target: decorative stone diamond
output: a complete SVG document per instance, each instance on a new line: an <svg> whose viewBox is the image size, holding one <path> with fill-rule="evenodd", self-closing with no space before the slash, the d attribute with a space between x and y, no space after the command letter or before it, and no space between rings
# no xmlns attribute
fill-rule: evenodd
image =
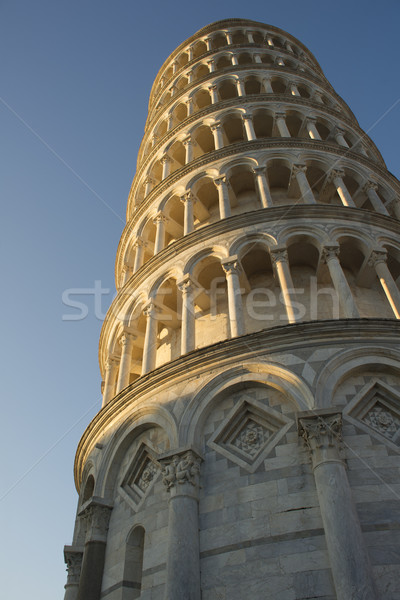
<svg viewBox="0 0 400 600"><path fill-rule="evenodd" d="M360 391L344 410L343 413L350 421L362 428L370 434L374 435L398 451L400 448L400 397L397 392L383 382L377 379L374 379L363 387Z"/></svg>
<svg viewBox="0 0 400 600"><path fill-rule="evenodd" d="M248 396L244 396L239 403L231 411L209 440L208 445L221 454L252 472L254 471L292 425L293 421L262 403Z"/></svg>
<svg viewBox="0 0 400 600"><path fill-rule="evenodd" d="M156 460L155 455L152 451L146 444L142 443L139 447L123 479L121 486L121 491L123 495L133 501L136 509L148 491L159 472L160 468Z"/></svg>
<svg viewBox="0 0 400 600"><path fill-rule="evenodd" d="M392 440L396 438L396 434L400 431L400 418L395 413L379 402L378 402L363 416L363 421L368 425L389 439Z"/></svg>

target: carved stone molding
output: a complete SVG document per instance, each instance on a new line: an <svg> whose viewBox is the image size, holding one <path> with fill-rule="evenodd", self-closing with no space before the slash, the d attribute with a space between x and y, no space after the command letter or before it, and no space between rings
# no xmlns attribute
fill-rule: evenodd
<svg viewBox="0 0 400 600"><path fill-rule="evenodd" d="M76 548L69 546L64 546L64 560L66 564L67 568L67 585L78 584L80 576L83 556L83 548Z"/></svg>
<svg viewBox="0 0 400 600"><path fill-rule="evenodd" d="M97 500L93 499L85 506L81 516L86 522L86 541L106 541L109 524L109 520L111 515L112 506L101 503Z"/></svg>

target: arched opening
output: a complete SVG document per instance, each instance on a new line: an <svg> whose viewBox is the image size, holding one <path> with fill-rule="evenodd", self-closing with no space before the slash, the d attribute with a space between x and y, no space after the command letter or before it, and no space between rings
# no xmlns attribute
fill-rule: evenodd
<svg viewBox="0 0 400 600"><path fill-rule="evenodd" d="M219 70L228 67L232 66L232 60L230 56L224 55L220 57L219 57L216 62L216 69Z"/></svg>
<svg viewBox="0 0 400 600"><path fill-rule="evenodd" d="M230 188L231 194L230 194L232 210L232 214L239 214L261 208L255 186L255 177L249 166L240 165L230 169L229 178Z"/></svg>
<svg viewBox="0 0 400 600"><path fill-rule="evenodd" d="M184 207L182 201L177 195L173 195L168 201L165 206L164 213L166 217L165 224L165 247L169 244L183 236Z"/></svg>
<svg viewBox="0 0 400 600"><path fill-rule="evenodd" d="M243 123L241 116L237 115L231 115L224 118L223 123L223 132L228 144L232 144L237 142L241 142L245 140L244 130Z"/></svg>
<svg viewBox="0 0 400 600"><path fill-rule="evenodd" d="M178 124L185 120L187 116L187 107L184 103L179 103L175 108L173 112L174 123Z"/></svg>
<svg viewBox="0 0 400 600"><path fill-rule="evenodd" d="M145 536L145 532L144 528L136 525L130 534L127 540L125 551L125 558L123 576L123 600L132 600L140 598L142 584L143 562Z"/></svg>
<svg viewBox="0 0 400 600"><path fill-rule="evenodd" d="M195 229L219 220L219 207L218 192L213 180L209 177L203 177L193 185L192 190L196 200L194 204L194 215L195 219L194 223Z"/></svg>
<svg viewBox="0 0 400 600"><path fill-rule="evenodd" d="M185 161L186 153L184 145L181 141L175 141L168 151L168 155L173 161L170 168L170 175L174 172L185 165Z"/></svg>
<svg viewBox="0 0 400 600"><path fill-rule="evenodd" d="M93 475L89 475L89 476L86 481L82 496L82 503L84 503L88 501L93 495L95 482Z"/></svg>
<svg viewBox="0 0 400 600"><path fill-rule="evenodd" d="M259 80L259 79L254 76L249 76L245 81L245 91L246 95L250 95L259 94L261 93L261 84Z"/></svg>
<svg viewBox="0 0 400 600"><path fill-rule="evenodd" d="M216 50L222 47L226 46L226 38L225 34L219 33L212 38L211 46L212 45L212 50Z"/></svg>
<svg viewBox="0 0 400 600"><path fill-rule="evenodd" d="M197 81L205 77L209 74L209 70L207 65L201 64L193 69L193 82Z"/></svg>
<svg viewBox="0 0 400 600"><path fill-rule="evenodd" d="M297 113L290 111L286 112L286 124L292 137L300 137L301 132L302 128L303 118ZM306 133L301 137L306 137Z"/></svg>
<svg viewBox="0 0 400 600"><path fill-rule="evenodd" d="M243 31L235 31L232 36L232 37L233 44L246 44L247 42L247 37L244 33Z"/></svg>
<svg viewBox="0 0 400 600"><path fill-rule="evenodd" d="M255 133L257 138L268 138L272 136L273 124L273 117L269 112L264 109L258 109L253 112L253 124Z"/></svg>
<svg viewBox="0 0 400 600"><path fill-rule="evenodd" d="M252 57L249 53L241 53L238 57L238 64L241 65L245 65L250 64L253 62Z"/></svg>
<svg viewBox="0 0 400 600"><path fill-rule="evenodd" d="M297 313L301 320L306 321L339 317L339 307L334 289L330 283L330 279L325 272L321 273L321 281L318 280L319 251L315 244L310 241L306 236L299 235L292 238L288 244L288 255L292 280L298 305Z"/></svg>
<svg viewBox="0 0 400 600"><path fill-rule="evenodd" d="M271 84L273 91L273 93L278 94L285 94L286 88L286 84L281 78L277 77L273 77L272 79L271 77Z"/></svg>
<svg viewBox="0 0 400 600"><path fill-rule="evenodd" d="M197 41L194 45L193 48L193 59L197 58L206 53L207 51L207 47L205 42L201 41Z"/></svg>
<svg viewBox="0 0 400 600"><path fill-rule="evenodd" d="M278 160L273 160L268 163L267 173L272 201L274 206L286 205L291 203L288 196L288 189L291 176L291 171L289 167L285 162Z"/></svg>
<svg viewBox="0 0 400 600"><path fill-rule="evenodd" d="M236 84L229 80L228 80L221 82L218 88L219 95L221 100L225 100L233 98L236 98L238 95Z"/></svg>
<svg viewBox="0 0 400 600"><path fill-rule="evenodd" d="M193 101L195 110L200 110L210 105L211 105L211 98L210 94L207 90L201 89L193 96Z"/></svg>
<svg viewBox="0 0 400 600"><path fill-rule="evenodd" d="M195 142L194 147L194 158L201 156L206 153L213 151L215 149L214 138L209 126L203 125L196 129L192 136Z"/></svg>
<svg viewBox="0 0 400 600"><path fill-rule="evenodd" d="M158 329L157 341L156 366L157 367L180 356L181 308L181 297L178 291L175 278L169 277L159 288L155 299L155 303L158 309L157 313Z"/></svg>

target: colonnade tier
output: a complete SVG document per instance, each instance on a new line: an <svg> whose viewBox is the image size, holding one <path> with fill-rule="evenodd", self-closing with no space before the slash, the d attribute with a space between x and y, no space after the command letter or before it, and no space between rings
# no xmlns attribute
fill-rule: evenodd
<svg viewBox="0 0 400 600"><path fill-rule="evenodd" d="M337 164L332 156L316 153L313 158L309 155L299 159L299 156L276 152L275 157L264 160L245 156L240 159L236 158L225 164L223 169L199 169L195 171L188 166L186 176L178 177L175 184L167 185L163 190L157 189L149 190L146 199L128 222L117 251L116 274L117 287L122 286L121 269L135 271L165 247L191 232L231 216L257 210L269 210L279 206L296 206L300 204L349 207L367 210L400 219L399 189L398 182L385 176L379 169L362 167L359 161L349 157Z"/></svg>
<svg viewBox="0 0 400 600"><path fill-rule="evenodd" d="M248 107L221 109L208 118L198 118L188 126L175 128L173 136L168 136L150 152L135 178L131 195L136 205L141 203L151 190L171 174L199 158L205 157L211 153L240 143L264 140L267 144L271 140L282 141L289 139L323 142L343 149L345 153L351 151L366 157L377 163L382 164L373 147L366 143L367 137L362 131L327 115L320 111L302 106L281 106L267 108L262 104L254 104ZM208 157L213 160L214 154Z"/></svg>
<svg viewBox="0 0 400 600"><path fill-rule="evenodd" d="M301 60L304 66L308 66L319 74L323 73L317 61L310 51L298 40L289 34L275 27L252 21L243 21L239 19L229 19L217 22L201 30L180 45L169 57L161 68L155 80L151 91L149 103L149 111L157 100L162 89L168 86L179 71L195 61L215 52L223 48L228 49L246 45L252 48L273 49L285 56L289 56Z"/></svg>
<svg viewBox="0 0 400 600"><path fill-rule="evenodd" d="M210 343L287 323L340 318L400 318L400 294L396 282L400 275L400 245L398 241L398 226L391 230L382 228L368 234L359 232L356 219L351 226L347 219L329 225L318 217L312 227L296 227L288 221L278 236L269 235L262 223L257 234L253 224L247 227L238 222L238 230L214 237L196 244L194 239L188 249L179 253L181 260L160 258L152 275L147 272L144 277L132 277L114 302L106 319L107 329L100 341L100 360L105 379L104 398L105 403L139 376L174 358Z"/></svg>

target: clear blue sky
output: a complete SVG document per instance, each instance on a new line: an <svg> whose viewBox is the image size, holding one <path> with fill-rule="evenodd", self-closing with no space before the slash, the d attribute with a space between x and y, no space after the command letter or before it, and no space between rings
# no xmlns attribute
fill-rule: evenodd
<svg viewBox="0 0 400 600"><path fill-rule="evenodd" d="M62 553L63 544L71 542L77 498L73 481L74 452L83 430L100 407L100 381L97 352L101 321L94 315L92 298L87 296L89 315L82 321L63 321L62 314L75 312L62 305L62 292L69 288L92 288L96 279L110 291L103 304L106 311L114 292L114 259L123 224L128 193L135 169L137 151L143 132L149 92L156 73L170 52L198 29L215 20L232 17L250 18L278 26L299 38L314 53L332 84L348 103L364 129L369 131L394 175L400 176L398 144L400 117L400 103L389 110L400 98L398 25L400 16L399 0L366 1L288 0L281 2L221 0L150 2L87 0L63 2L51 0L0 0L1 99L0 103L2 232L0 237L3 287L1 366L2 411L0 512L2 521L1 594L5 600L61 600L66 577Z"/></svg>

